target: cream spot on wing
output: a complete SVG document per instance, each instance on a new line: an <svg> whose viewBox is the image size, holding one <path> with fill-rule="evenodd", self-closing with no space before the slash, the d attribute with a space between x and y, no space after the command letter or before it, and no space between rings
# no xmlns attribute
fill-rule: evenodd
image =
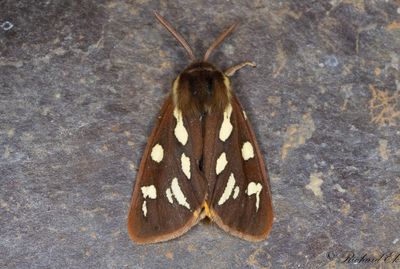
<svg viewBox="0 0 400 269"><path fill-rule="evenodd" d="M226 92L229 100L231 97L231 88L230 81L228 77L224 75L224 79L223 81L226 88Z"/></svg>
<svg viewBox="0 0 400 269"><path fill-rule="evenodd" d="M173 114L177 121L176 128L175 126L174 132L175 136L179 142L183 145L184 145L187 143L188 137L188 133L183 123L182 111L177 108L175 108Z"/></svg>
<svg viewBox="0 0 400 269"><path fill-rule="evenodd" d="M250 196L254 194L256 195L256 210L257 212L259 208L260 198L260 193L262 189L262 185L260 183L250 182L248 185L247 190L246 192L248 196Z"/></svg>
<svg viewBox="0 0 400 269"><path fill-rule="evenodd" d="M224 191L218 202L218 205L221 205L225 203L229 198L232 192L236 181L235 180L233 173L232 172L229 178Z"/></svg>
<svg viewBox="0 0 400 269"><path fill-rule="evenodd" d="M231 122L230 123L230 119L232 112L232 108L231 104L228 104L225 109L224 113L223 114L223 121L220 130L219 135L219 139L224 142L228 139L232 132L233 128L233 126Z"/></svg>
<svg viewBox="0 0 400 269"><path fill-rule="evenodd" d="M142 206L143 215L146 217L147 215L147 211L146 200L144 200Z"/></svg>
<svg viewBox="0 0 400 269"><path fill-rule="evenodd" d="M163 147L159 144L156 144L152 149L151 156L152 160L153 160L158 163L160 163L162 161L164 153Z"/></svg>
<svg viewBox="0 0 400 269"><path fill-rule="evenodd" d="M239 186L236 186L234 189L233 199L236 199L238 197L240 189Z"/></svg>
<svg viewBox="0 0 400 269"><path fill-rule="evenodd" d="M156 199L157 195L155 186L153 185L148 185L150 186L145 186L141 187L142 195L143 193L143 197L145 200L148 196L151 199Z"/></svg>
<svg viewBox="0 0 400 269"><path fill-rule="evenodd" d="M225 168L228 162L226 158L226 155L224 151L222 154L221 152L221 154L217 160L216 165L216 174L219 175Z"/></svg>
<svg viewBox="0 0 400 269"><path fill-rule="evenodd" d="M247 142L244 143L241 150L242 152L242 156L245 161L246 161L254 157L254 152L253 147L251 143L247 141Z"/></svg>
<svg viewBox="0 0 400 269"><path fill-rule="evenodd" d="M180 75L178 75L178 77L174 80L172 88L172 93L173 103L175 107L177 106L178 102L178 97L179 99L178 92L178 88L180 79Z"/></svg>
<svg viewBox="0 0 400 269"><path fill-rule="evenodd" d="M166 193L167 198L169 202L169 203L173 204L173 199L172 195L173 196L170 188L167 188Z"/></svg>
<svg viewBox="0 0 400 269"><path fill-rule="evenodd" d="M141 187L142 195L143 193L143 198L146 199L147 197L151 199L156 199L157 195L155 186L153 185L148 185L150 186L145 186ZM142 206L142 210L145 217L147 216L147 202L148 201L144 200Z"/></svg>
<svg viewBox="0 0 400 269"><path fill-rule="evenodd" d="M190 206L187 201L186 198L183 193L178 183L178 179L176 178L175 177L172 181L171 186L172 192L174 196L178 203L179 204L187 208L188 209L190 209Z"/></svg>
<svg viewBox="0 0 400 269"><path fill-rule="evenodd" d="M245 120L247 120L247 115L245 111L243 109L243 115Z"/></svg>
<svg viewBox="0 0 400 269"><path fill-rule="evenodd" d="M192 178L191 177L190 164L190 158L185 155L185 153L182 153L181 158L181 166L182 170L188 179Z"/></svg>

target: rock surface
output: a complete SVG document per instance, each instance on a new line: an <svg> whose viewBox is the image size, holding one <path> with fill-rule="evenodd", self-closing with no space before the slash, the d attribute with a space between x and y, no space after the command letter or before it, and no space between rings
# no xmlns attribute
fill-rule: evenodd
<svg viewBox="0 0 400 269"><path fill-rule="evenodd" d="M399 0L375 1L343 0L319 1L177 1L18 1L0 1L0 268L349 268L343 261L345 253L352 250L357 258L366 253L372 258L391 251L400 251L400 55L400 4ZM188 63L185 53L151 15L156 9L173 23L200 56L216 36L232 22L240 20L240 28L210 57L212 62L223 68L244 60L254 60L258 65L256 69L242 69L231 81L253 125L269 170L276 218L268 241L258 243L250 243L232 237L211 224L199 224L179 239L156 245L134 245L127 236L126 219L134 180L144 147L172 80ZM375 264L363 262L364 267L398 268L399 263L380 262Z"/></svg>

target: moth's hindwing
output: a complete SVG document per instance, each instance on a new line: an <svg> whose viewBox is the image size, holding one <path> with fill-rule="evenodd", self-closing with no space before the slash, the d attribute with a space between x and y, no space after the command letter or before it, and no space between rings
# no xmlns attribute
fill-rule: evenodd
<svg viewBox="0 0 400 269"><path fill-rule="evenodd" d="M128 218L128 231L132 240L139 243L152 243L172 239L182 234L198 222L201 208L206 195L207 184L199 170L199 163L202 152L203 141L202 140L200 118L186 118L179 110L174 108L172 98L168 97L163 106L158 122L149 139L137 175Z"/></svg>
<svg viewBox="0 0 400 269"><path fill-rule="evenodd" d="M253 131L245 113L236 97L232 94L231 101L223 114L210 114L206 120L206 130L204 150L205 175L209 182L209 196L210 216L220 227L234 235L250 241L259 241L266 238L271 228L273 220L273 214L268 175Z"/></svg>

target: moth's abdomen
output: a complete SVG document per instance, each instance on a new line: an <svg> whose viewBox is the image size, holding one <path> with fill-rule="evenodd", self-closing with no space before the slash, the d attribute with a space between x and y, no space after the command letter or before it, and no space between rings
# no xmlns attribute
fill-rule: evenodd
<svg viewBox="0 0 400 269"><path fill-rule="evenodd" d="M190 114L193 113L201 115L205 113L214 112L222 112L229 102L230 94L229 80L223 73L207 62L199 62L191 65L182 72L173 83L173 95L174 105L180 109L184 113Z"/></svg>

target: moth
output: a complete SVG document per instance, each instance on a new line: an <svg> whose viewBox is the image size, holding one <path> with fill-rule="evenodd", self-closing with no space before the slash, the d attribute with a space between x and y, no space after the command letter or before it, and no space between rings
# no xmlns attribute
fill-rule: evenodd
<svg viewBox="0 0 400 269"><path fill-rule="evenodd" d="M128 232L131 239L138 243L154 243L173 239L183 234L202 219L207 218L216 223L219 227L233 235L249 241L260 241L265 239L271 230L273 219L273 212L268 175L253 130L241 105L233 92L229 77L244 66L255 66L253 62L246 61L222 71L207 61L210 55L236 27L236 23L227 28L209 47L202 60L196 60L193 51L184 38L156 11L155 16L162 25L173 35L186 51L192 63L178 75L172 84L172 90L162 107L158 121L149 138L137 175L128 217Z"/></svg>

